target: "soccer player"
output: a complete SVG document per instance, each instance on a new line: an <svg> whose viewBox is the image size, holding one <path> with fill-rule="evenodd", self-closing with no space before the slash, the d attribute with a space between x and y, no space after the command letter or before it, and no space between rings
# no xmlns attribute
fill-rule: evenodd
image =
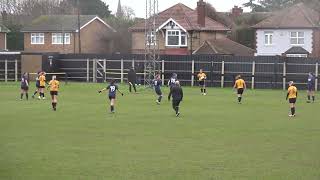
<svg viewBox="0 0 320 180"><path fill-rule="evenodd" d="M158 96L158 100L157 98L156 102L159 106L160 105L162 98L163 95L162 94L161 89L162 81L160 77L160 74L158 74L153 82L154 87L155 91Z"/></svg>
<svg viewBox="0 0 320 180"><path fill-rule="evenodd" d="M297 88L295 86L293 81L290 81L289 84L288 92L287 93L286 100L290 99L289 100L290 107L291 111L291 114L289 114L289 117L295 117L295 105L298 93Z"/></svg>
<svg viewBox="0 0 320 180"><path fill-rule="evenodd" d="M29 85L28 74L26 73L24 73L21 79L21 92L20 99L23 100L23 96L25 93L26 99L27 101L28 99L28 95Z"/></svg>
<svg viewBox="0 0 320 180"><path fill-rule="evenodd" d="M54 76L53 74L52 79L49 83L48 89L49 87L50 89L50 93L52 101L52 107L54 111L56 111L57 103L57 99L59 88L59 81L57 80L55 74Z"/></svg>
<svg viewBox="0 0 320 180"><path fill-rule="evenodd" d="M37 74L36 81L36 89L33 95L32 96L33 99L38 92L40 93L40 83L39 78L41 73L40 70Z"/></svg>
<svg viewBox="0 0 320 180"><path fill-rule="evenodd" d="M171 91L171 88L175 86L176 83L175 83L177 80L177 74L175 73L174 72L168 82L168 85ZM169 99L169 94L168 97Z"/></svg>
<svg viewBox="0 0 320 180"><path fill-rule="evenodd" d="M132 90L132 86L136 94L137 90L136 92L136 84L135 86L136 82L136 73L134 69L134 67L130 68L130 69L128 73L128 77L129 91L131 94Z"/></svg>
<svg viewBox="0 0 320 180"><path fill-rule="evenodd" d="M44 93L46 82L46 76L45 78L46 73L45 72L41 72L39 77L40 89L39 95L38 99L40 100L42 96L43 101L45 99L45 95Z"/></svg>
<svg viewBox="0 0 320 180"><path fill-rule="evenodd" d="M111 113L114 113L115 111L115 106L114 108L115 104L116 96L116 92L119 91L119 94L120 92L123 97L123 94L119 89L117 85L115 84L115 80L111 80L110 84L105 88L101 89L103 90L97 91L100 93L104 91L109 90L108 96L110 101L110 109Z"/></svg>
<svg viewBox="0 0 320 180"><path fill-rule="evenodd" d="M206 95L206 90L205 81L207 77L205 73L204 73L202 69L200 69L200 71L197 76L198 77L199 85L201 89L201 93L202 95Z"/></svg>
<svg viewBox="0 0 320 180"><path fill-rule="evenodd" d="M237 76L236 77L236 82L235 80L234 88L237 89L238 103L241 104L242 98L243 93L246 88L246 84L244 80L242 79L240 75L239 75Z"/></svg>
<svg viewBox="0 0 320 180"><path fill-rule="evenodd" d="M313 104L315 101L315 81L316 77L315 76L311 71L308 76L308 82L307 89L308 87L307 94L308 94L307 97L308 98L307 103L311 103L310 95L311 97L312 95L312 100Z"/></svg>
<svg viewBox="0 0 320 180"><path fill-rule="evenodd" d="M179 108L180 103L183 99L183 91L180 85L179 81L176 81L174 86L170 89L170 92L168 98L169 102L172 95L172 106L175 111L176 115L177 118L180 115Z"/></svg>
<svg viewBox="0 0 320 180"><path fill-rule="evenodd" d="M177 81L177 74L175 73L174 72L168 82L168 86L169 86L171 90L171 86L172 88L174 86L176 81Z"/></svg>

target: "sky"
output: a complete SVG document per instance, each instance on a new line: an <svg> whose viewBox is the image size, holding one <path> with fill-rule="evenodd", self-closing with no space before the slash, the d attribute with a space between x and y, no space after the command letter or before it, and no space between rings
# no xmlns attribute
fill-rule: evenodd
<svg viewBox="0 0 320 180"><path fill-rule="evenodd" d="M215 7L217 11L225 12L229 12L231 10L234 5L241 6L245 3L249 1L250 0L203 0L206 2L210 3ZM131 7L135 12L136 17L145 17L145 0L121 0L121 5L125 5ZM198 0L158 0L159 2L159 12L160 12L178 3L182 3L195 10L197 3ZM113 14L116 12L117 8L118 0L103 0L109 7ZM247 11L247 9L244 10Z"/></svg>

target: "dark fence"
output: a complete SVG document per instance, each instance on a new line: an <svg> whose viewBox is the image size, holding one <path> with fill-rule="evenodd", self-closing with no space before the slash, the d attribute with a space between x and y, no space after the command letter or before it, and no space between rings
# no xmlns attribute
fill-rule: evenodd
<svg viewBox="0 0 320 180"><path fill-rule="evenodd" d="M241 74L247 82L248 86L255 88L272 88L277 89L286 87L286 83L291 80L295 81L299 88L305 88L307 81L308 72L314 72L318 79L318 69L320 60L316 58L289 58L277 56L242 57L232 56L212 56L208 55L170 56L166 55L160 57L159 68L161 71L163 80L168 80L173 72L178 73L178 79L185 85L196 85L196 74L201 68L205 71L208 77L207 82L208 86L221 87L232 86L236 75ZM60 56L54 60L56 71L68 73L68 76L71 80L97 82L105 81L109 79L117 79L122 82L126 81L127 72L130 67L134 66L139 75L137 83L143 84L144 75L144 55L92 55L94 54L80 55L66 54Z"/></svg>
<svg viewBox="0 0 320 180"><path fill-rule="evenodd" d="M19 54L0 54L0 81L18 81L18 79L21 75L21 55Z"/></svg>

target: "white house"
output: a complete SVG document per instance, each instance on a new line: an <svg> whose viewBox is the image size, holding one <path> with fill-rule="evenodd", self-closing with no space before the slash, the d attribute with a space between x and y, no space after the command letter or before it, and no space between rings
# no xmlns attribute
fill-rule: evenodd
<svg viewBox="0 0 320 180"><path fill-rule="evenodd" d="M256 56L267 56L284 55L288 57L307 57L310 53L310 56L320 57L320 42L319 19L320 15L315 11L309 8L303 4L300 3L289 8L285 9L281 11L253 26L256 30Z"/></svg>

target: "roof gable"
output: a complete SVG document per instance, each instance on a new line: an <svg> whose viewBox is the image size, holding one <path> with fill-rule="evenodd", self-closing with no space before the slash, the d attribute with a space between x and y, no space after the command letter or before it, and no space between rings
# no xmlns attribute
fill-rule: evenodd
<svg viewBox="0 0 320 180"><path fill-rule="evenodd" d="M227 38L219 38L221 39L210 40L206 40L198 49L193 52L193 54L223 54L227 55L246 56L253 56L255 52L255 50L238 43Z"/></svg>
<svg viewBox="0 0 320 180"><path fill-rule="evenodd" d="M263 28L312 28L319 27L319 20L320 14L302 3L300 3L288 8L287 8L274 14L274 15L268 18L253 26L253 28L258 28L256 29Z"/></svg>
<svg viewBox="0 0 320 180"><path fill-rule="evenodd" d="M115 32L117 31L108 24L100 18L97 16L91 20L82 26L81 25L80 30L84 28L94 21L97 20L104 24L106 26L114 32Z"/></svg>
<svg viewBox="0 0 320 180"><path fill-rule="evenodd" d="M178 24L186 30L189 31L189 30L218 31L227 31L231 30L222 24L208 17L206 17L205 25L204 27L200 27L197 20L197 11L192 9L181 3L179 3L159 13L157 18L156 27L159 27L169 20L172 19ZM130 30L135 31L140 31L145 29L145 23L143 22L139 22L130 28Z"/></svg>
<svg viewBox="0 0 320 180"><path fill-rule="evenodd" d="M78 29L78 17L75 15L43 15L33 20L31 24L26 26L22 29L22 32L55 32L59 31L59 32L63 31L68 32L76 32ZM80 29L84 28L92 22L96 20L100 21L110 29L113 31L115 31L114 29L96 15L81 15L80 18Z"/></svg>
<svg viewBox="0 0 320 180"><path fill-rule="evenodd" d="M300 46L294 46L292 47L285 52L285 54L309 54L309 52L307 50Z"/></svg>
<svg viewBox="0 0 320 180"><path fill-rule="evenodd" d="M161 27L157 27L159 28L155 31L158 31L165 27L165 26L171 22L172 22L181 29L186 32L187 32L187 30L183 28L180 24L175 21L175 20L171 18L169 19L161 25L159 26Z"/></svg>

